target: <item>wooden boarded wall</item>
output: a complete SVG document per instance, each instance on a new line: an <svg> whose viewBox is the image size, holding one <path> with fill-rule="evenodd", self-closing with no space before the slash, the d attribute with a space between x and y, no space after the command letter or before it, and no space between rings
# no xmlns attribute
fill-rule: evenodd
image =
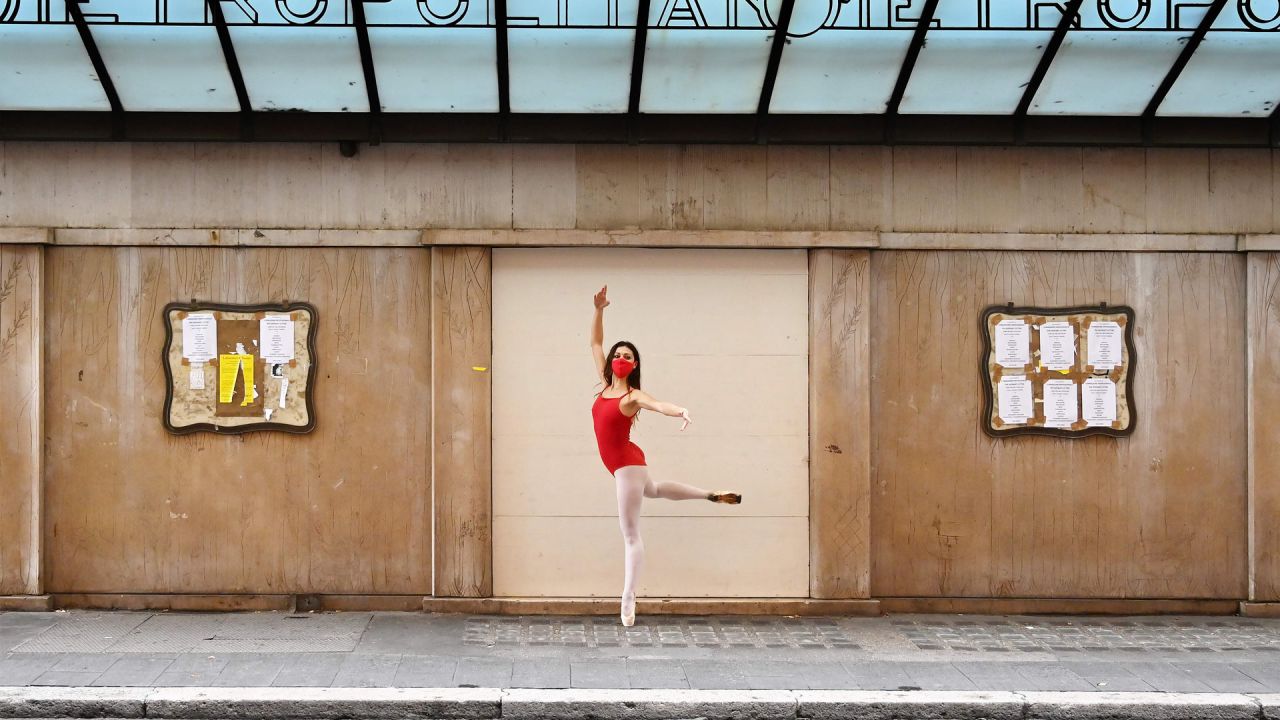
<svg viewBox="0 0 1280 720"><path fill-rule="evenodd" d="M870 361L870 253L864 250L814 250L809 253L810 376L809 380L810 572L810 596L817 598L867 598L870 593Z"/></svg>
<svg viewBox="0 0 1280 720"><path fill-rule="evenodd" d="M493 581L491 406L492 327L491 252L488 248L436 248L432 250L432 301L434 305L432 343L434 400L431 406L434 444L433 465L435 523L435 595L447 597L491 597Z"/></svg>
<svg viewBox="0 0 1280 720"><path fill-rule="evenodd" d="M1245 262L1239 254L876 252L872 259L872 591L874 596L1156 598L1243 598L1246 589ZM978 315L985 306L1007 302L1030 305L1130 304L1137 312L1136 432L1128 439L989 438L979 430Z"/></svg>
<svg viewBox="0 0 1280 720"><path fill-rule="evenodd" d="M40 573L41 452L42 444L42 379L41 342L43 326L42 283L42 248L37 246L0 244L0 430L0 508L4 509L4 522L0 524L0 595L38 594L42 592Z"/></svg>
<svg viewBox="0 0 1280 720"><path fill-rule="evenodd" d="M334 144L50 143L0 143L0 177L15 178L0 196L0 226L95 228L345 228L349 229L492 228L860 230L895 232L1104 233L1280 233L1280 168L1275 151L1243 149L897 147L432 145L390 144L362 148L355 158L343 158ZM173 244L173 236L158 232L145 242ZM271 233L255 239L269 245Z"/></svg>
<svg viewBox="0 0 1280 720"><path fill-rule="evenodd" d="M68 248L47 249L48 276L46 534L48 590L54 592L257 593L431 593L430 383L430 262L426 249L322 249ZM317 429L310 436L261 433L236 436L167 435L160 422L164 394L161 309L169 301L195 298L240 303L307 299L318 311Z"/></svg>
<svg viewBox="0 0 1280 720"><path fill-rule="evenodd" d="M1280 406L1280 252L1248 254L1249 400L1248 398L1251 502L1250 533L1253 544L1253 580L1250 597L1259 601L1280 602L1280 529L1274 520L1280 516L1280 414L1277 410Z"/></svg>

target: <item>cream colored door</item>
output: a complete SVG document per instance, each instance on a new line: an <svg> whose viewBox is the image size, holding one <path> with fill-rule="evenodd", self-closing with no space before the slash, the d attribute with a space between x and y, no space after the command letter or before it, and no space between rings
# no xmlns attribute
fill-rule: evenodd
<svg viewBox="0 0 1280 720"><path fill-rule="evenodd" d="M633 439L646 453L651 478L743 492L744 504L734 507L699 501L645 500L641 530L647 552L639 592L647 597L802 597L808 595L808 356L807 262L805 250L495 249L493 256L493 422L494 588L496 596L615 596L621 590L623 547L617 519L615 482L599 459L590 411L598 386L588 345L593 293L607 283L611 304L605 312L605 350L617 339L631 340L640 351L643 389L657 398L688 407L694 424L682 434L677 420L646 411L633 431Z"/></svg>

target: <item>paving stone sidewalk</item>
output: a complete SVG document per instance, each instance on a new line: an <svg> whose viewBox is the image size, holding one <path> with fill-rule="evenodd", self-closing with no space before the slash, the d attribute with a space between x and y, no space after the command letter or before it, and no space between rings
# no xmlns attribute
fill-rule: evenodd
<svg viewBox="0 0 1280 720"><path fill-rule="evenodd" d="M1280 693L1280 620L1221 617L1061 617L905 615L879 618L707 617L641 616L634 628L622 628L612 617L439 615L415 613L247 613L225 614L63 611L48 613L0 612L0 686L102 686L450 688L542 688L802 690L1076 691L1222 693Z"/></svg>

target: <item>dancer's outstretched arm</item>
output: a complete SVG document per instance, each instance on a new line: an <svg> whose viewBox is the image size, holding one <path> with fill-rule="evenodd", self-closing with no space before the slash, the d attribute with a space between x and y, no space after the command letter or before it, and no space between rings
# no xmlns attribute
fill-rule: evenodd
<svg viewBox="0 0 1280 720"><path fill-rule="evenodd" d="M643 391L632 390L636 402L641 408L650 410L671 417L680 417L684 421L680 429L683 431L691 422L687 409L671 403L659 401Z"/></svg>
<svg viewBox="0 0 1280 720"><path fill-rule="evenodd" d="M603 382L604 377L605 361L603 347L603 310L609 303L606 296L608 286L604 286L594 297L594 317L591 329L591 346L597 372L597 379Z"/></svg>

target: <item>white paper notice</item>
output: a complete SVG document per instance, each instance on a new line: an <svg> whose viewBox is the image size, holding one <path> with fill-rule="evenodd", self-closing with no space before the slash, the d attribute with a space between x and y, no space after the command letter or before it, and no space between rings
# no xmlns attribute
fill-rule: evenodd
<svg viewBox="0 0 1280 720"><path fill-rule="evenodd" d="M1033 416L1032 387L1031 381L1020 375L1001 376L998 388L998 411L1000 419L1006 424L1025 424L1028 419Z"/></svg>
<svg viewBox="0 0 1280 720"><path fill-rule="evenodd" d="M190 367L189 380L190 389L197 390L201 390L205 389L204 367L203 364L195 364Z"/></svg>
<svg viewBox="0 0 1280 720"><path fill-rule="evenodd" d="M201 363L213 360L217 357L217 325L213 314L209 313L189 314L182 321L183 345L183 357L193 363Z"/></svg>
<svg viewBox="0 0 1280 720"><path fill-rule="evenodd" d="M995 331L995 347L996 363L1004 367L1015 368L1022 368L1030 362L1029 346L1029 327L1023 320L1013 319L1005 319L996 324Z"/></svg>
<svg viewBox="0 0 1280 720"><path fill-rule="evenodd" d="M1087 363L1097 370L1109 370L1122 364L1122 340L1120 324L1112 321L1099 321L1093 323L1089 326L1087 340Z"/></svg>
<svg viewBox="0 0 1280 720"><path fill-rule="evenodd" d="M286 407L286 397L289 384L289 380L287 377L281 379L279 401L279 407L283 409Z"/></svg>
<svg viewBox="0 0 1280 720"><path fill-rule="evenodd" d="M1054 379L1045 381L1044 386L1044 410L1046 427L1064 428L1069 427L1079 419L1079 408L1077 391L1075 382L1068 379Z"/></svg>
<svg viewBox="0 0 1280 720"><path fill-rule="evenodd" d="M1041 362L1051 370L1062 370L1071 368L1075 362L1075 351L1076 347L1074 330L1071 324L1067 322L1050 322L1040 325L1040 346Z"/></svg>
<svg viewBox="0 0 1280 720"><path fill-rule="evenodd" d="M260 332L259 355L268 363L285 363L294 358L294 321L287 315L268 315L260 320Z"/></svg>
<svg viewBox="0 0 1280 720"><path fill-rule="evenodd" d="M1082 386L1083 404L1083 416L1088 426L1110 426L1117 418L1116 384L1108 378L1095 377L1086 379Z"/></svg>

